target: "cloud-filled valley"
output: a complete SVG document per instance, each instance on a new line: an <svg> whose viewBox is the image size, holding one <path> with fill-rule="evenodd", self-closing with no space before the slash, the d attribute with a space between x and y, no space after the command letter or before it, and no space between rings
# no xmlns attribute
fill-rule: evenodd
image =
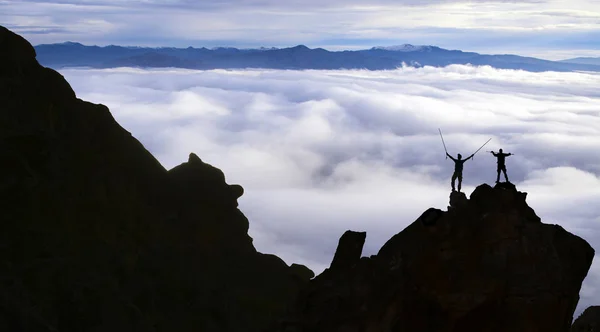
<svg viewBox="0 0 600 332"><path fill-rule="evenodd" d="M449 153L469 156L491 137L490 143L465 164L463 190L468 194L480 183L494 184L496 176L495 158L485 151L503 149L516 155L507 158L508 176L519 190L528 192L528 202L545 223L555 223L584 238L595 248L600 248L600 110L600 75L591 73L539 73L457 65L442 68L401 68L391 71L318 71L230 70L197 71L176 69L148 70L125 68L101 70L67 69L60 71L73 87L79 98L108 106L119 123L133 134L169 169L185 161L189 153L194 152L204 161L223 170L229 183L239 183L246 189L239 206L250 220L250 233L258 250L277 254L290 264L296 262L307 265L318 273L330 263L340 235L347 229L368 232L364 255L374 254L392 236L411 223L429 207L446 208L448 200L453 163L445 158L438 128L442 129ZM596 259L584 284L578 311L592 304L600 295L600 265Z"/></svg>

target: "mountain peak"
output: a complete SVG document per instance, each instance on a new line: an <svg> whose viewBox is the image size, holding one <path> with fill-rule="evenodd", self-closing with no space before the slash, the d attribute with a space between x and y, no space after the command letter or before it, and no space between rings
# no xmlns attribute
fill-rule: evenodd
<svg viewBox="0 0 600 332"><path fill-rule="evenodd" d="M256 49L254 50L266 51L277 50L280 48L274 47L259 47L260 48Z"/></svg>
<svg viewBox="0 0 600 332"><path fill-rule="evenodd" d="M209 50L216 51L269 51L276 50L279 48L273 47L268 47L260 46L262 47L255 48L251 47L247 48L225 47L214 47Z"/></svg>
<svg viewBox="0 0 600 332"><path fill-rule="evenodd" d="M236 51L240 49L233 47L226 47L221 46L217 47L214 47L209 50L217 51L222 50L220 51L229 50L236 50Z"/></svg>
<svg viewBox="0 0 600 332"><path fill-rule="evenodd" d="M526 193L520 192L511 183L499 183L494 187L484 184L477 187L469 197L462 192L452 192L450 206L446 211L430 207L411 224L388 240L375 256L361 257L366 233L348 231L341 237L331 266L310 282L310 287L296 303L284 325L293 320L303 322L303 331L568 331L577 302L580 289L594 256L594 250L587 242L556 225L544 224L526 202Z"/></svg>
<svg viewBox="0 0 600 332"><path fill-rule="evenodd" d="M409 52L425 50L432 48L430 47L432 46L423 45L401 44L402 45L382 46L376 46L371 49L374 50L384 50L388 51Z"/></svg>
<svg viewBox="0 0 600 332"><path fill-rule="evenodd" d="M301 50L299 49L306 50L310 50L310 48L305 45L300 44L302 45L298 45L290 48L292 49L296 49Z"/></svg>
<svg viewBox="0 0 600 332"><path fill-rule="evenodd" d="M54 44L56 45L69 46L73 46L80 47L84 46L84 45L78 42L66 41L65 42Z"/></svg>

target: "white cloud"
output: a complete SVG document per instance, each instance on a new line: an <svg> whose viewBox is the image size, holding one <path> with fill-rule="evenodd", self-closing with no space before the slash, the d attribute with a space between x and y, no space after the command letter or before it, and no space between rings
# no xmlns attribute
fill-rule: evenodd
<svg viewBox="0 0 600 332"><path fill-rule="evenodd" d="M413 221L430 206L444 208L448 203L452 163L446 160L437 127L442 129L450 153L468 155L491 137L489 145L465 165L464 191L469 192L483 182L493 183L496 177L495 159L484 151L501 148L515 154L507 159L509 177L520 189L529 193L528 201L545 222L559 224L600 248L600 178L600 110L600 75L584 73L539 73L453 65L445 68L406 68L390 71L324 71L232 70L196 71L173 69L151 70L127 69L89 70L61 70L80 98L109 105L117 120L132 133L169 168L185 161L190 151L224 171L229 182L242 184L247 191L240 201L241 209L250 218L250 232L259 250L277 254L288 262L305 263L318 272L330 263L340 235L348 229L368 232L364 255L373 254L391 237ZM600 295L600 263L595 262L583 287L580 308L592 304Z"/></svg>

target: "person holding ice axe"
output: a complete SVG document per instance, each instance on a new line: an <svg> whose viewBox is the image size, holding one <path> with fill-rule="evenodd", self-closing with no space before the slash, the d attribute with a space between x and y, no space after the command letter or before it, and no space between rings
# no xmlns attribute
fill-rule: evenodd
<svg viewBox="0 0 600 332"><path fill-rule="evenodd" d="M461 190L462 178L462 173L464 164L467 160L472 159L477 152L491 140L491 138L485 143L476 151L471 155L465 159L462 159L462 155L458 154L456 159L451 156L447 151L440 128L439 130L440 134L444 147L447 157L454 161L455 165L454 173L453 174L451 180L452 192L456 191L455 188L455 182L458 178L458 192L462 191Z"/></svg>
<svg viewBox="0 0 600 332"><path fill-rule="evenodd" d="M458 154L456 159L446 152L447 156L454 161L455 165L454 173L453 174L451 180L452 191L455 191L455 180L458 179L458 192L462 191L461 190L462 178L462 174L464 162L465 162L470 159L473 158L474 154L465 159L460 159L462 158L461 154Z"/></svg>

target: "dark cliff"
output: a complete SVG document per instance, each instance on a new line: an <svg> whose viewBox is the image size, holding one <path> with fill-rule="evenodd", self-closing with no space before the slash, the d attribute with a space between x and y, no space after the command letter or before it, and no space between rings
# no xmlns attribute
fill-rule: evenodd
<svg viewBox="0 0 600 332"><path fill-rule="evenodd" d="M0 331L259 331L282 312L313 274L302 266L288 267L279 257L257 253L248 234L248 220L237 208L237 198L243 194L242 186L226 184L223 173L191 154L188 162L168 171L128 132L117 124L105 106L80 100L60 73L37 64L34 49L26 40L0 26L0 234Z"/></svg>
<svg viewBox="0 0 600 332"><path fill-rule="evenodd" d="M412 224L389 240L375 256L360 258L366 234L348 231L341 239L331 267L312 280L294 308L275 330L283 331L340 332L392 331L449 332L469 331L486 332L514 331L527 332L569 331L575 309L579 299L579 290L594 257L594 251L587 242L556 225L543 224L535 213L525 202L526 194L518 191L511 184L500 184L493 188L482 184L472 193L469 200L463 193L452 193L449 210L428 209Z"/></svg>
<svg viewBox="0 0 600 332"><path fill-rule="evenodd" d="M571 328L571 332L600 332L600 306L591 306L586 309L574 322Z"/></svg>

